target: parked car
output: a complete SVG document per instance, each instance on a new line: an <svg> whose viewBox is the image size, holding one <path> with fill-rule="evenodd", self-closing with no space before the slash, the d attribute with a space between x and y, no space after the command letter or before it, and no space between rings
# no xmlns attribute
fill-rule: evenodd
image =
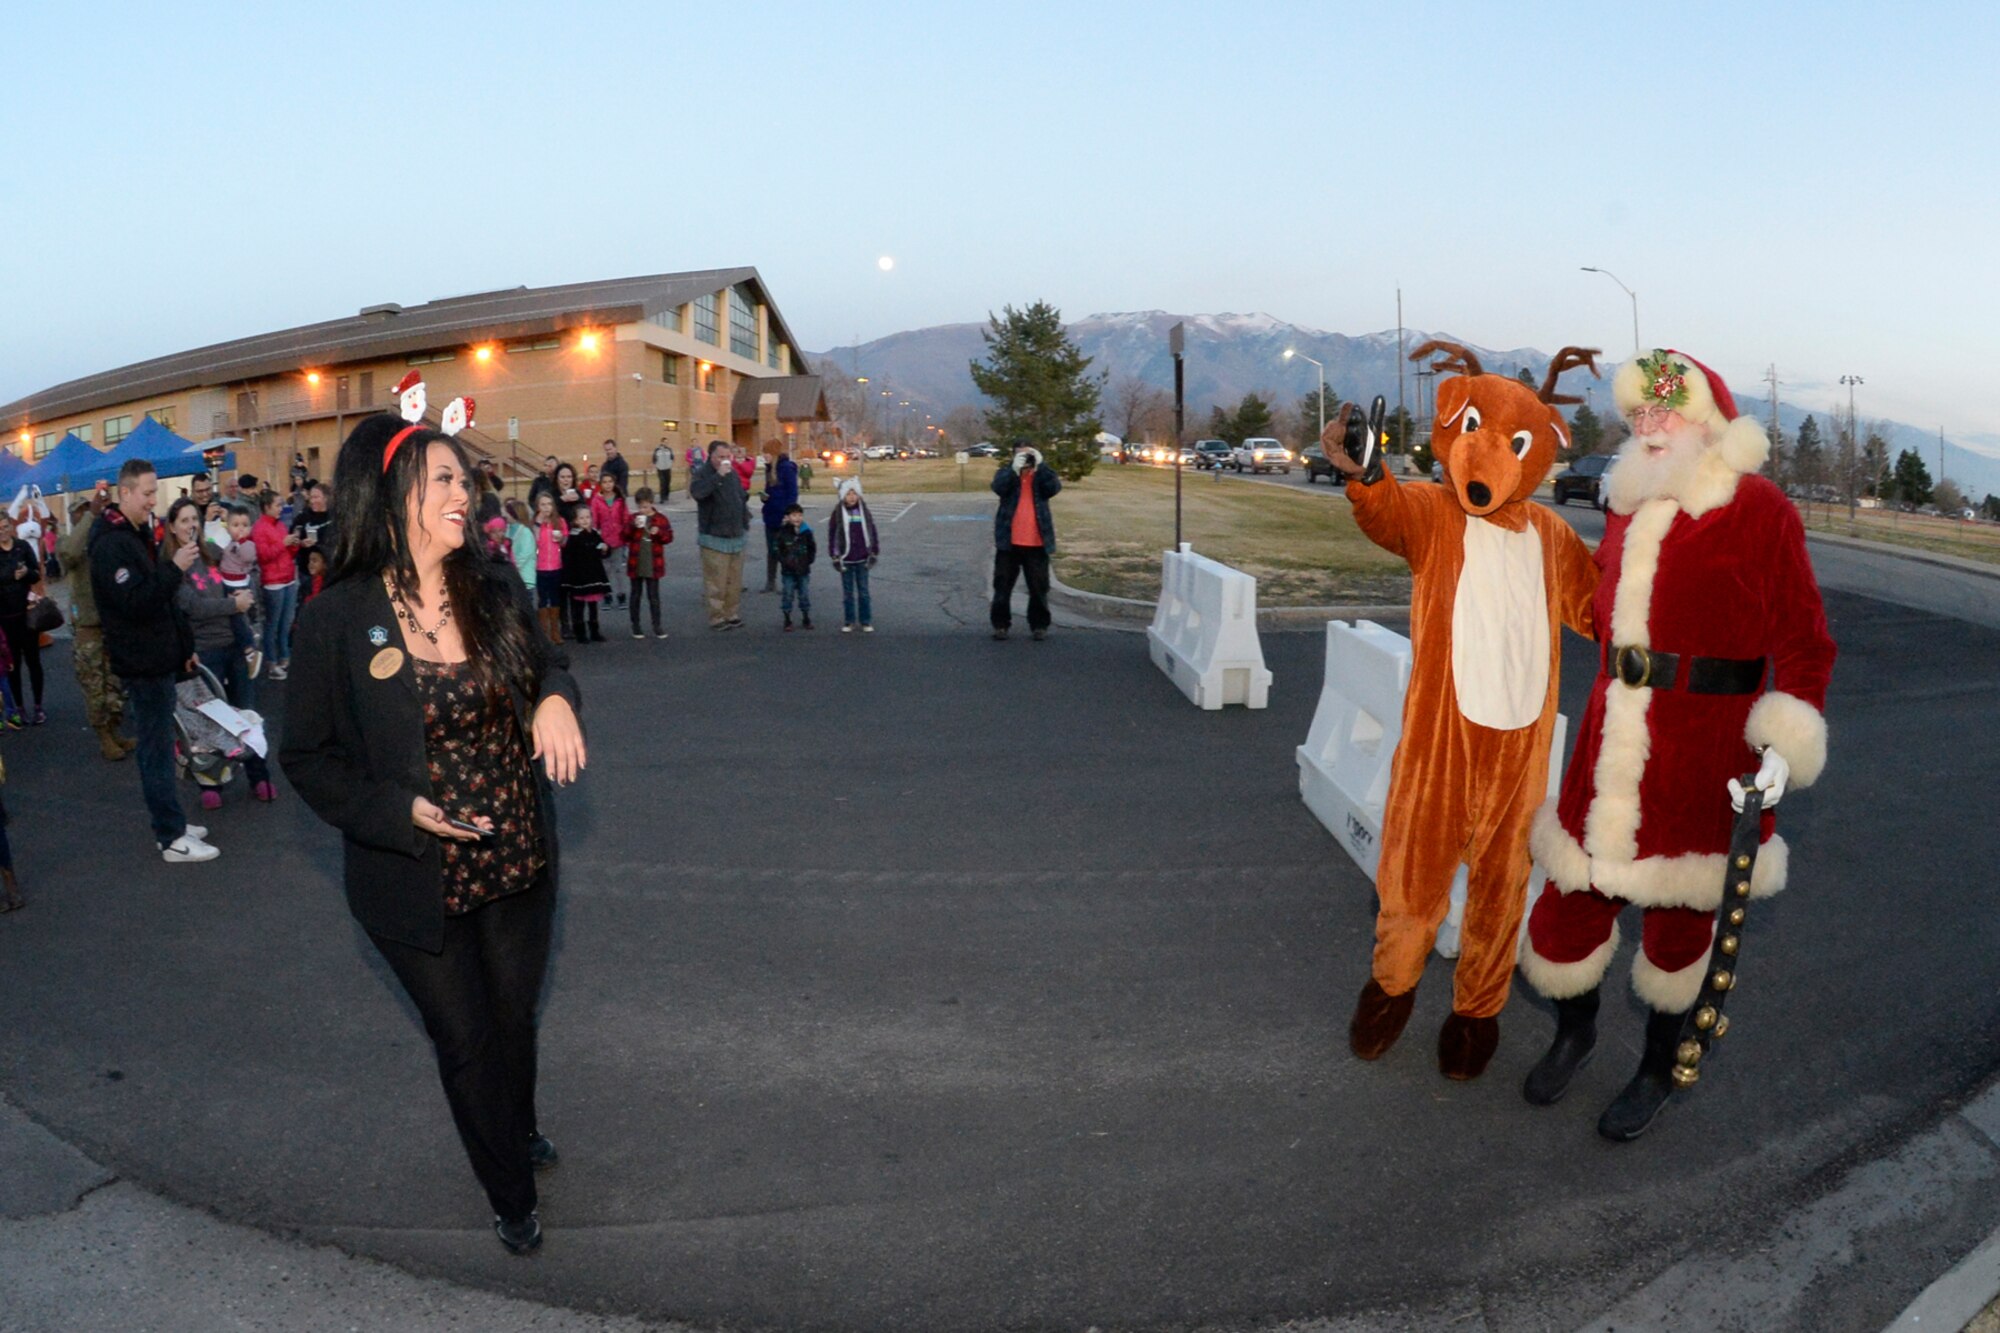
<svg viewBox="0 0 2000 1333"><path fill-rule="evenodd" d="M1219 470L1224 467L1233 465L1233 450L1225 441L1218 439L1203 439L1195 441L1191 451L1196 455L1195 467L1204 470Z"/></svg>
<svg viewBox="0 0 2000 1333"><path fill-rule="evenodd" d="M878 444L870 446L862 451L862 456L866 459L871 461L892 459L896 454L896 446L888 444Z"/></svg>
<svg viewBox="0 0 2000 1333"><path fill-rule="evenodd" d="M1000 452L998 447L990 443L983 442L974 445L966 451L970 457L997 457Z"/></svg>
<svg viewBox="0 0 2000 1333"><path fill-rule="evenodd" d="M1588 455L1575 460L1553 479L1553 504L1559 507L1581 498L1601 510L1606 507L1602 489L1602 478L1613 460L1611 455Z"/></svg>
<svg viewBox="0 0 2000 1333"><path fill-rule="evenodd" d="M1234 450L1234 465L1238 471L1248 470L1254 474L1272 470L1288 474L1293 460L1291 453L1276 438L1262 437L1249 437Z"/></svg>
<svg viewBox="0 0 2000 1333"><path fill-rule="evenodd" d="M1301 451L1298 459L1305 467L1307 474L1306 481L1310 484L1322 475L1337 484L1341 481L1339 472L1328 458L1321 446L1313 445Z"/></svg>

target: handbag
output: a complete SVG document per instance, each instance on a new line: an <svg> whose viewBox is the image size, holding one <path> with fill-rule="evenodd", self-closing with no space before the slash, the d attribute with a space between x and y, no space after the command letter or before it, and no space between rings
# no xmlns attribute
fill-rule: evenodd
<svg viewBox="0 0 2000 1333"><path fill-rule="evenodd" d="M30 631L39 634L51 633L66 622L60 606L51 598L43 597L32 602L26 609L25 624Z"/></svg>

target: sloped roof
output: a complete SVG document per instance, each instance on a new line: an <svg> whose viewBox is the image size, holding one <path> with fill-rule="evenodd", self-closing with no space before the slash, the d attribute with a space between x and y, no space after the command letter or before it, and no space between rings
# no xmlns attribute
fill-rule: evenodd
<svg viewBox="0 0 2000 1333"><path fill-rule="evenodd" d="M447 298L408 308L390 304L367 307L354 316L231 341L149 360L56 385L0 407L0 425L7 429L199 387L237 383L298 370L400 355L486 338L501 340L551 334L565 329L639 321L737 283L751 283L763 298L774 334L792 346L796 360L803 363L803 350L786 327L754 267L745 266L535 288L521 287Z"/></svg>
<svg viewBox="0 0 2000 1333"><path fill-rule="evenodd" d="M764 376L740 380L735 390L732 405L732 421L755 421L758 417L760 400L764 394L775 393L779 395L777 415L779 420L828 420L829 415L824 399L821 377L815 375Z"/></svg>

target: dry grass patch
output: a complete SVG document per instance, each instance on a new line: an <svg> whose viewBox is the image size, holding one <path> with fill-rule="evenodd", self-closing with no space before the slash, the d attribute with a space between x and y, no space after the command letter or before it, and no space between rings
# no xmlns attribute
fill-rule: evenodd
<svg viewBox="0 0 2000 1333"><path fill-rule="evenodd" d="M1857 510L1851 521L1844 506L1815 505L1800 511L1808 530L1891 544L1992 563L2000 563L2000 525L1925 515L1879 510Z"/></svg>
<svg viewBox="0 0 2000 1333"><path fill-rule="evenodd" d="M1411 586L1406 565L1370 542L1355 525L1349 503L1337 491L1288 488L1189 474L1183 480L1183 537L1200 553L1257 576L1260 607L1407 602ZM1161 553L1171 547L1174 533L1173 474L1165 469L1106 466L1079 483L1068 484L1054 504L1058 536L1057 573L1064 582L1081 590L1151 601L1158 596Z"/></svg>

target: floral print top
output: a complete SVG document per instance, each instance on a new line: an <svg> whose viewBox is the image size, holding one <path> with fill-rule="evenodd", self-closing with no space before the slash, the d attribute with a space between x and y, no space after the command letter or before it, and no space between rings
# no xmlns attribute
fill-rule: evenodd
<svg viewBox="0 0 2000 1333"><path fill-rule="evenodd" d="M442 854L442 887L446 914L464 915L492 900L530 888L548 861L531 756L505 691L488 692L464 663L448 664L417 660L413 663L423 710L429 775L435 802L448 818L474 822L477 815L492 818L496 837L477 841L439 840Z"/></svg>

